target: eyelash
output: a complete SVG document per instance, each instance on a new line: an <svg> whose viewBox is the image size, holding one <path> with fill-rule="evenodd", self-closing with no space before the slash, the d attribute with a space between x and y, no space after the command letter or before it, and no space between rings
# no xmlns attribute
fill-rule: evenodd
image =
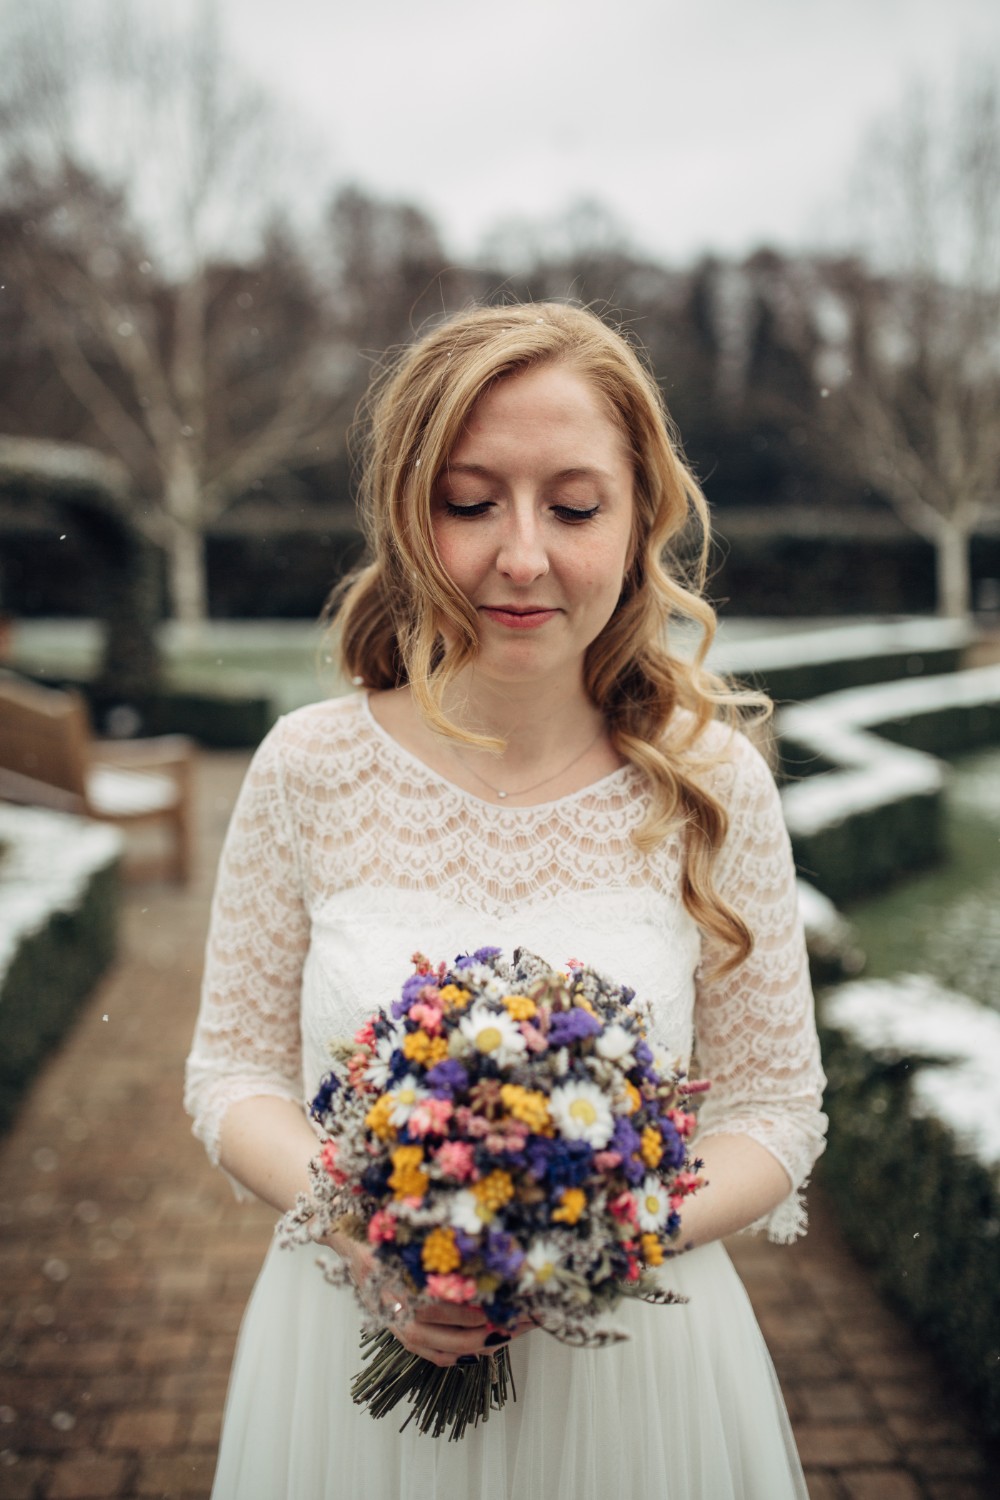
<svg viewBox="0 0 1000 1500"><path fill-rule="evenodd" d="M566 506L552 506L553 514L560 520L567 524L578 524L591 520L598 512L599 506L595 505L589 508L583 509ZM493 502L485 501L467 505L460 505L445 500L445 510L447 515L458 518L471 519L484 515Z"/></svg>

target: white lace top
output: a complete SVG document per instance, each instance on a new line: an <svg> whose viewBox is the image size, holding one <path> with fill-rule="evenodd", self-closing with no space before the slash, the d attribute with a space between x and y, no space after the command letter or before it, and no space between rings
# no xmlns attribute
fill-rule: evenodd
<svg viewBox="0 0 1000 1500"><path fill-rule="evenodd" d="M302 708L279 722L259 748L247 776L224 847L213 908L201 1011L188 1067L186 1104L212 1159L217 1160L221 1121L230 1104L256 1094L308 1100L325 1070L329 1041L351 1034L367 1015L396 996L416 950L437 962L484 945L528 948L556 966L573 957L592 964L652 1002L656 1048L685 1061L696 1044L698 1073L713 1083L700 1115L700 1134L746 1132L783 1164L794 1190L767 1223L775 1238L791 1238L803 1224L796 1193L823 1147L822 1078L791 856L774 781L760 756L743 737L716 725L708 733L726 758L709 773L710 788L730 810L730 833L716 865L716 886L756 933L754 953L733 975L710 979L712 949L682 905L680 835L668 837L650 856L640 853L628 837L646 813L649 795L642 773L630 765L563 799L527 808L491 804L449 783L396 743L374 720L364 694Z"/></svg>

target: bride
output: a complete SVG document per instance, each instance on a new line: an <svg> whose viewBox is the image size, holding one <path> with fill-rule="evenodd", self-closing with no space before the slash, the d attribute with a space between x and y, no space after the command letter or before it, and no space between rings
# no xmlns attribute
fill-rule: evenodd
<svg viewBox="0 0 1000 1500"><path fill-rule="evenodd" d="M232 819L214 901L202 1007L188 1069L187 1101L199 1136L236 1185L284 1212L305 1189L316 1138L303 1110L326 1066L327 1049L397 990L415 949L445 960L485 944L528 947L558 966L573 955L632 987L651 1004L656 1048L712 1079L696 1142L709 1183L683 1209L682 1254L665 1268L686 1305L666 1308L626 1302L617 1317L632 1337L611 1349L570 1350L539 1330L516 1329L510 1350L518 1400L454 1444L377 1422L350 1402L361 1318L353 1295L324 1281L312 1250L271 1249L250 1302L237 1347L213 1496L218 1500L428 1500L607 1500L780 1500L807 1495L772 1366L722 1237L754 1225L785 1241L805 1227L798 1193L822 1144L822 1082L791 858L774 783L762 759L732 722L740 700L702 667L715 620L672 558L706 522L706 506L678 451L655 383L627 341L588 312L559 304L475 308L441 325L404 353L374 393L362 498L372 560L338 592L332 607L344 668L360 691L289 714L259 748ZM409 1349L443 1366L494 1347L497 1337L478 1308L420 1311L399 1334ZM336 1235L329 1242L363 1290L368 1250ZM683 620L702 626L702 649L692 657L675 652L670 631Z"/></svg>

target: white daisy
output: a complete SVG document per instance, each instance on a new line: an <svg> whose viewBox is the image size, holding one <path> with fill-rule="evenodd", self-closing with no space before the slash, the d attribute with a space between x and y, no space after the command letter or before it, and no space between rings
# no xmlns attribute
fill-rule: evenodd
<svg viewBox="0 0 1000 1500"><path fill-rule="evenodd" d="M451 1196L449 1217L451 1226L471 1235L479 1235L492 1216L492 1212L471 1191L463 1190Z"/></svg>
<svg viewBox="0 0 1000 1500"><path fill-rule="evenodd" d="M553 1090L549 1102L550 1112L564 1140L584 1140L595 1149L602 1149L613 1135L614 1121L607 1096L591 1082L573 1080Z"/></svg>
<svg viewBox="0 0 1000 1500"><path fill-rule="evenodd" d="M428 1090L421 1087L417 1079L412 1075L406 1075L392 1090L388 1097L392 1100L393 1108L389 1118L391 1124L398 1129L405 1125L417 1104L431 1096Z"/></svg>
<svg viewBox="0 0 1000 1500"><path fill-rule="evenodd" d="M392 1053L398 1043L391 1035L377 1039L374 1054L364 1072L363 1076L366 1081L371 1083L382 1092L389 1081L389 1073Z"/></svg>
<svg viewBox="0 0 1000 1500"><path fill-rule="evenodd" d="M643 1232L657 1232L663 1228L671 1211L671 1207L669 1197L661 1181L651 1174L647 1174L636 1194L639 1226Z"/></svg>
<svg viewBox="0 0 1000 1500"><path fill-rule="evenodd" d="M505 1010L493 1010L481 1003L475 1003L467 1015L462 1017L459 1024L461 1033L469 1047L490 1058L501 1066L509 1065L519 1060L526 1052L526 1044L518 1025Z"/></svg>
<svg viewBox="0 0 1000 1500"><path fill-rule="evenodd" d="M595 1043L595 1049L599 1056L610 1061L618 1061L633 1052L638 1037L619 1023L612 1023L599 1035Z"/></svg>
<svg viewBox="0 0 1000 1500"><path fill-rule="evenodd" d="M560 1259L560 1247L554 1239L542 1239L534 1242L529 1249L522 1264L519 1281L519 1289L523 1291L533 1290L545 1285L557 1271Z"/></svg>

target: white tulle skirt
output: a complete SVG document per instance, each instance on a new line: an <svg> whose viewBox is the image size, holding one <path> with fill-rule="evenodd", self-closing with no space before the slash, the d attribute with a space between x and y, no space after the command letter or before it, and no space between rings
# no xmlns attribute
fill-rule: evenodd
<svg viewBox="0 0 1000 1500"><path fill-rule="evenodd" d="M359 1315L352 1294L324 1282L312 1247L289 1251L272 1246L244 1317L229 1390L213 1500L564 1500L805 1500L807 1492L772 1365L741 1282L721 1245L706 1246L670 1264L668 1284L691 1299L687 1304L659 1307L625 1300L613 1320L631 1333L629 1341L599 1350L570 1350L539 1330L513 1342L511 1356L517 1399L457 1443L397 1430L410 1408L402 1406L378 1422L352 1403L349 1386L359 1367Z"/></svg>

